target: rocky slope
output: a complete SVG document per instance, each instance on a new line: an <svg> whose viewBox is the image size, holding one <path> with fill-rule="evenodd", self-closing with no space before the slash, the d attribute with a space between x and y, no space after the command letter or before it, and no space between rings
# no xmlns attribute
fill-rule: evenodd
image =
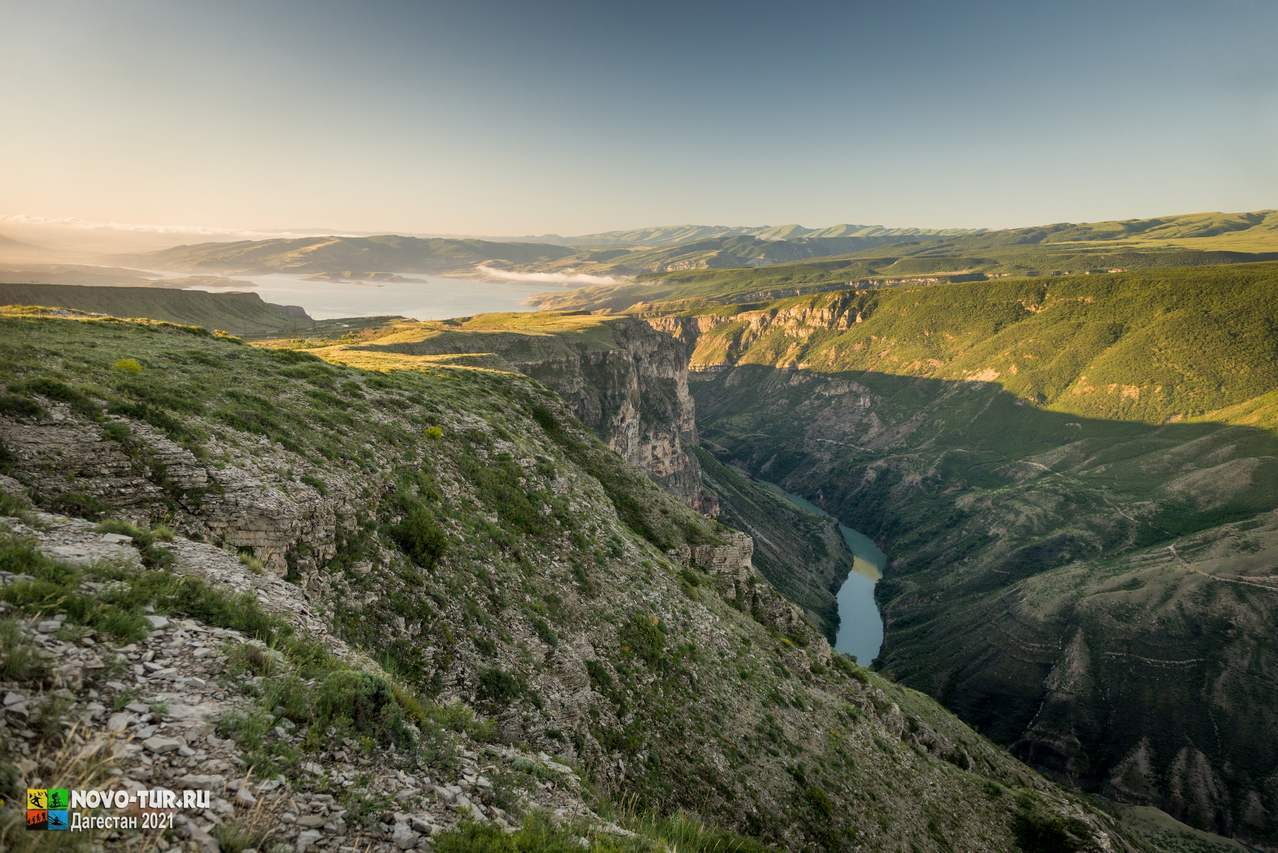
<svg viewBox="0 0 1278 853"><path fill-rule="evenodd" d="M548 386L572 406L574 414L625 460L649 473L654 480L705 514L715 514L715 496L702 487L698 462L691 449L698 443L694 407L688 388L688 347L655 331L638 319L565 315L483 315L472 318L427 323L401 322L366 333L356 343L311 339L301 344L330 358L348 360L374 354L462 357L464 361L499 365L525 374Z"/></svg>
<svg viewBox="0 0 1278 853"><path fill-rule="evenodd" d="M795 506L757 483L735 467L723 464L705 449L698 449L698 456L706 488L715 496L723 523L750 536L754 544L753 563L774 588L804 609L812 623L831 641L836 636L839 620L835 596L851 570L851 557L836 521L798 510Z"/></svg>
<svg viewBox="0 0 1278 853"><path fill-rule="evenodd" d="M364 352L378 370L330 364L297 352L254 348L170 326L28 315L0 317L0 427L4 528L0 538L4 800L25 787L74 779L120 785L187 784L213 789L215 806L183 819L167 837L187 847L333 849L343 846L475 848L491 829L521 822L522 844L567 848L580 838L632 849L749 849L750 841L672 813L681 808L779 847L896 850L1007 849L1055 844L1061 849L1131 849L1112 819L1040 778L928 700L838 657L752 569L750 541L686 509L596 440L555 395L520 375L400 353ZM30 837L9 823L0 837L9 846Z"/></svg>
<svg viewBox="0 0 1278 853"><path fill-rule="evenodd" d="M1271 845L1278 836L1278 757L1273 739L1278 585L1278 411L1274 351L1278 278L1271 264L1237 268L834 294L688 317L652 318L654 325L695 344L692 383L704 442L723 457L811 499L883 544L893 561L877 591L888 623L882 670L928 692L1028 761L1063 779L1129 801L1154 803L1193 824Z"/></svg>

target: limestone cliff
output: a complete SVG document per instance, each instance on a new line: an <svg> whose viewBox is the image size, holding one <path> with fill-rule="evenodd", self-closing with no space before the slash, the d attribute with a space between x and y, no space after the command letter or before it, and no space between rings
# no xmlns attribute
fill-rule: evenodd
<svg viewBox="0 0 1278 853"><path fill-rule="evenodd" d="M694 405L688 386L689 349L683 342L650 329L644 322L631 318L570 317L582 321L566 329L543 329L535 318L523 323L508 323L504 314L438 323L402 324L387 330L383 336L360 343L363 350L425 355L489 354L503 364L537 379L567 401L581 421L592 428L607 445L697 510L713 517L717 512L715 497L701 486L699 465L692 451L698 441Z"/></svg>

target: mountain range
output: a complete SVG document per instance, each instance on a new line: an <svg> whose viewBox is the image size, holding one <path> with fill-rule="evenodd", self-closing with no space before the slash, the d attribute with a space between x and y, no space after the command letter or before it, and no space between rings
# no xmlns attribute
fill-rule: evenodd
<svg viewBox="0 0 1278 853"><path fill-rule="evenodd" d="M472 273L477 266L518 271L641 277L686 271L772 267L803 262L842 260L848 277L889 278L1059 274L1146 266L1230 262L1278 257L1278 211L1209 213L1081 224L1067 223L1003 230L924 229L845 225L811 229L796 225L737 228L714 226L670 226L565 238L549 236L542 242L383 235L363 237L333 236L189 244L143 254L116 257L115 262L147 269L251 273Z"/></svg>

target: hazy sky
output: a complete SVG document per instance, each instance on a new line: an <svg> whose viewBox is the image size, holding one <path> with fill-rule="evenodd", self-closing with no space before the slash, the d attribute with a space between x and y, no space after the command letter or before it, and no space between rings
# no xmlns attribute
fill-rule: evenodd
<svg viewBox="0 0 1278 853"><path fill-rule="evenodd" d="M1278 1L1044 2L547 2L136 2L1 0L0 214L268 229L336 229L497 234L566 233L681 222L994 226L1278 206Z"/></svg>

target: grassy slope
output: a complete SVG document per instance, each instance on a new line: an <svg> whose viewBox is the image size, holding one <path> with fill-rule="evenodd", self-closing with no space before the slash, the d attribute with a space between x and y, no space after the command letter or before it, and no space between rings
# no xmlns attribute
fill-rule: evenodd
<svg viewBox="0 0 1278 853"><path fill-rule="evenodd" d="M1121 796L1151 799L1197 825L1271 838L1278 808L1257 811L1249 802L1263 802L1275 755L1266 732L1278 723L1266 696L1276 678L1273 559L1278 556L1278 396L1278 266L1267 264L798 297L756 311L726 312L698 340L695 366L737 368L705 374L695 386L704 438L759 473L800 493L823 495L825 507L884 542L894 561L879 592L889 618L884 666L908 683L925 688L1042 767Z"/></svg>
<svg viewBox="0 0 1278 853"><path fill-rule="evenodd" d="M727 315L723 324L700 337L693 366L710 364L723 353L735 364L794 364L820 371L870 370L886 374L998 382L1007 392L1053 410L1121 420L1153 422L1200 416L1256 398L1278 386L1278 361L1273 357L1278 323L1278 263L1190 269L1177 269L1048 280L1030 279L806 297L777 302L760 313L746 311ZM748 332L753 318L770 315L828 315L854 318L847 330L792 336L779 323L759 337Z"/></svg>
<svg viewBox="0 0 1278 853"><path fill-rule="evenodd" d="M717 531L604 449L542 388L516 375L406 359L377 372L333 365L297 353L258 349L164 325L12 315L0 318L5 471L27 483L39 502L79 513L126 512L219 541L205 514L216 494L179 493L151 454L159 432L204 460L215 483L223 468L254 472L269 493L314 502L315 483L340 492L352 516L337 553L297 579L342 635L427 698L445 693L500 719L501 737L572 758L610 794L659 812L682 806L787 846L863 844L876 849L1006 849L1019 837L1065 838L1080 829L1051 816L1065 810L1098 822L921 695L794 645L722 599L708 575L672 563L665 551L686 541L714 541ZM120 494L91 465L73 478L55 463L12 450L38 431L75 429L98 435L95 458L132 458L151 491ZM589 673L561 669L584 655L596 663Z"/></svg>
<svg viewBox="0 0 1278 853"><path fill-rule="evenodd" d="M950 278L977 275L1043 275L1157 267L1195 266L1278 259L1278 211L1240 214L1196 214L1119 222L1068 224L950 236L881 241L838 251L837 244L806 244L786 252L782 243L765 254L757 250L743 254L707 247L698 254L688 247L604 258L590 264L563 258L557 264L596 271L650 272L635 281L583 289L565 294L548 294L542 304L547 308L625 310L641 303L678 303L665 308L700 309L722 302L737 303L776 299L789 293L814 292L845 286L849 281L870 280L885 283L921 277ZM761 261L769 265L753 270L725 269L721 267L752 265ZM794 262L803 257L832 255L829 259ZM661 265L681 260L687 269Z"/></svg>
<svg viewBox="0 0 1278 853"><path fill-rule="evenodd" d="M300 308L266 303L255 293L212 293L195 290L178 290L144 287L87 286L0 283L0 305L36 305L64 307L80 311L130 317L140 317L227 331L234 335L256 337L279 334L311 327L314 321Z"/></svg>

